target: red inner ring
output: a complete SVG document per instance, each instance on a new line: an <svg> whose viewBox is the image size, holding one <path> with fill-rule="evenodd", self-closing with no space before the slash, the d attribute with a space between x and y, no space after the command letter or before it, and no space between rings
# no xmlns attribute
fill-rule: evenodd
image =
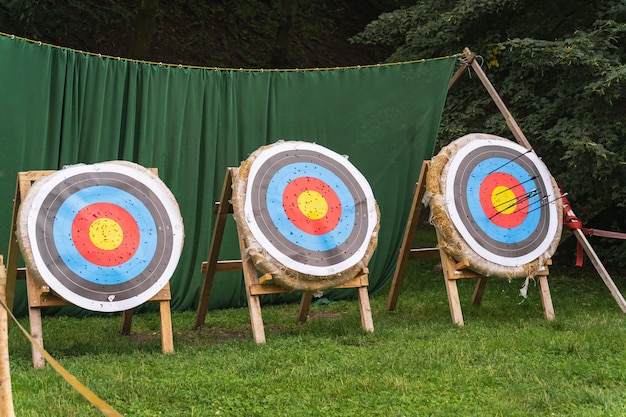
<svg viewBox="0 0 626 417"><path fill-rule="evenodd" d="M100 266L110 267L119 265L125 263L133 257L139 247L140 239L140 233L137 223L130 213L121 207L110 203L102 202L88 205L78 212L72 224L72 240L77 250L87 261ZM121 243L116 248L109 250L100 248L92 243L89 233L90 227L94 221L104 218L110 219L116 222L121 228L123 232L123 238Z"/></svg>
<svg viewBox="0 0 626 417"><path fill-rule="evenodd" d="M479 195L481 205L484 212L491 222L500 227L512 229L523 223L527 216L528 212L529 202L527 194L523 185L513 176L507 173L501 172L495 172L485 177L480 186ZM514 195L515 199L511 201L504 202L497 208L493 205L492 194L494 190L497 186L507 187ZM503 212L507 207L512 205L516 205L514 211L508 214Z"/></svg>
<svg viewBox="0 0 626 417"><path fill-rule="evenodd" d="M332 231L339 223L342 211L341 202L338 196L332 188L325 182L317 178L305 176L292 180L285 188L283 193L282 204L288 219L299 229L307 233L314 235L321 235ZM300 195L307 191L314 191L322 195L328 205L328 209L325 215L319 219L312 219L303 214L298 205L298 199Z"/></svg>

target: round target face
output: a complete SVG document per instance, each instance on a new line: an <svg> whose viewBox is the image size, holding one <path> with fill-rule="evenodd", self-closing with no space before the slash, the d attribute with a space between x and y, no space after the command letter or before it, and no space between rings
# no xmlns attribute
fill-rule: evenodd
<svg viewBox="0 0 626 417"><path fill-rule="evenodd" d="M63 298L85 309L107 312L128 310L150 299L169 281L177 265L182 248L184 231L181 217L173 196L161 181L144 168L131 163L109 162L100 164L70 166L51 175L38 187L36 183L28 194L29 205L25 221L27 237L35 269L46 283Z"/></svg>
<svg viewBox="0 0 626 417"><path fill-rule="evenodd" d="M489 261L506 266L518 266L532 261L548 250L560 229L555 201L559 198L555 193L548 170L534 153L515 143L505 140L475 139L463 146L450 160L445 185L445 200L450 218L461 236L476 253Z"/></svg>
<svg viewBox="0 0 626 417"><path fill-rule="evenodd" d="M249 172L244 207L246 223L256 241L274 258L283 265L295 271L314 276L327 276L339 273L355 265L364 258L374 231L378 224L378 216L374 196L366 179L346 158L322 146L304 142L282 142L262 151L252 162Z"/></svg>

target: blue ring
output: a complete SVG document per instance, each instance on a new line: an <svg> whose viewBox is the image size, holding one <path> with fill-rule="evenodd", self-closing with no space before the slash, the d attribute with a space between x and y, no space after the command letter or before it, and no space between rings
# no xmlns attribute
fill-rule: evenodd
<svg viewBox="0 0 626 417"><path fill-rule="evenodd" d="M157 246L157 234L156 225L149 210L141 201L131 194L118 188L107 186L92 186L80 190L69 196L59 208L55 216L53 228L54 243L60 256L71 271L87 281L99 284L114 285L129 281L142 273L155 255ZM128 211L137 223L140 232L139 245L133 257L124 263L114 266L100 266L87 261L77 250L72 239L72 226L77 213L90 204L104 202L116 205Z"/></svg>
<svg viewBox="0 0 626 417"><path fill-rule="evenodd" d="M503 158L488 158L478 163L470 174L465 192L468 207L475 223L485 234L496 241L511 244L522 242L534 233L539 224L541 211L536 209L541 206L541 200L538 194L523 202L528 208L529 212L525 220L515 228L504 228L495 224L485 215L480 202L480 186L487 176L496 171L510 174L519 181L526 194L538 188L531 175L522 167L516 163Z"/></svg>
<svg viewBox="0 0 626 417"><path fill-rule="evenodd" d="M303 248L314 251L326 251L334 249L346 241L355 225L356 221L355 204L352 195L349 190L336 174L320 165L308 163L293 163L283 167L276 172L269 182L266 197L266 204L268 213L277 230L290 242ZM328 233L317 235L307 233L296 227L288 218L282 204L284 191L290 181L303 176L308 176L321 180L330 186L339 198L342 209L341 217L336 227Z"/></svg>

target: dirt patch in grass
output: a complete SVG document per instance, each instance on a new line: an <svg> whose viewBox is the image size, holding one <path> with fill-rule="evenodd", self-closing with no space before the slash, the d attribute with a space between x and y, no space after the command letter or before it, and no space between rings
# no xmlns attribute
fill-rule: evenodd
<svg viewBox="0 0 626 417"><path fill-rule="evenodd" d="M315 312L310 312L308 318L311 319L316 319L320 318L327 319L335 319L341 317L341 313L339 312L332 312L319 311Z"/></svg>
<svg viewBox="0 0 626 417"><path fill-rule="evenodd" d="M236 330L220 328L208 327L202 327L197 330L198 335L206 336L208 341L215 344L224 343L233 340L243 340L247 339L250 331L249 327L243 330ZM189 333L188 336L192 336Z"/></svg>
<svg viewBox="0 0 626 417"><path fill-rule="evenodd" d="M154 341L155 339L160 337L161 336L157 333L134 333L136 334L131 334L127 336L132 342L141 343L145 343Z"/></svg>

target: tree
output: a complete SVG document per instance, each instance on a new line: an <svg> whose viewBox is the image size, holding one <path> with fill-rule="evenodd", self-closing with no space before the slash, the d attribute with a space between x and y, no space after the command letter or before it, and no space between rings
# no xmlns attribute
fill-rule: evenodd
<svg viewBox="0 0 626 417"><path fill-rule="evenodd" d="M140 0L135 22L135 26L134 35L131 44L129 54L132 58L144 60L148 59L151 45L156 26L156 18L159 5L159 0Z"/></svg>
<svg viewBox="0 0 626 417"><path fill-rule="evenodd" d="M279 23L273 55L271 59L271 66L276 67L287 67L290 61L292 45L292 38L295 21L296 10L297 6L297 0L281 0L281 9Z"/></svg>
<svg viewBox="0 0 626 417"><path fill-rule="evenodd" d="M626 230L626 77L626 44L623 39L626 31L626 0L562 0L550 2L531 0L423 0L412 6L381 15L352 41L359 42L392 45L396 51L388 60L394 61L450 55L461 51L466 46L482 56L486 72L537 152L544 160L561 187L568 192L574 210L587 226L615 230ZM476 82L460 81L450 92L440 131L440 143L444 144L467 133L480 131L511 137L502 118L486 94L479 93ZM626 243L612 241L601 243L608 251L604 254L616 264L626 266Z"/></svg>

